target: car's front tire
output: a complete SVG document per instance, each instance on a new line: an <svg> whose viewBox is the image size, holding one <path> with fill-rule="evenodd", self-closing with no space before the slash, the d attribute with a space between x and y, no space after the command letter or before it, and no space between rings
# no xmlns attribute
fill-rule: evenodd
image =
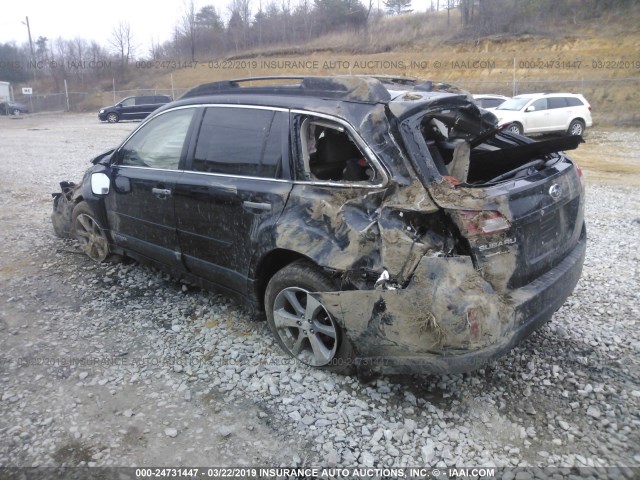
<svg viewBox="0 0 640 480"><path fill-rule="evenodd" d="M103 228L96 219L96 216L93 211L84 200L74 207L72 214L72 234L77 239L85 253L93 260L99 263L104 262L109 257L110 253L108 240Z"/></svg>
<svg viewBox="0 0 640 480"><path fill-rule="evenodd" d="M571 122L567 131L568 136L569 135L583 135L585 130L585 124L580 120L575 119Z"/></svg>
<svg viewBox="0 0 640 480"><path fill-rule="evenodd" d="M119 115L116 113L112 112L107 115L107 121L110 123L117 123L119 120Z"/></svg>
<svg viewBox="0 0 640 480"><path fill-rule="evenodd" d="M523 133L523 128L521 124L517 122L513 122L505 128L506 131L517 134L522 135Z"/></svg>
<svg viewBox="0 0 640 480"><path fill-rule="evenodd" d="M332 371L347 374L354 371L352 346L343 329L320 302L311 296L308 292L326 292L336 290L336 286L320 269L308 262L300 261L286 266L275 274L268 283L265 294L265 308L268 324L279 346L290 356L307 365Z"/></svg>
<svg viewBox="0 0 640 480"><path fill-rule="evenodd" d="M19 115L21 114L19 113L21 113L19 109L14 109L12 112L12 114L16 116Z"/></svg>

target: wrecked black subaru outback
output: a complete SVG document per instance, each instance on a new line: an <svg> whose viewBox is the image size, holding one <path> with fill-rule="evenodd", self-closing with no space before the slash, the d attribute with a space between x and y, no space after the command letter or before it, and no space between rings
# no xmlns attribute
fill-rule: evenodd
<svg viewBox="0 0 640 480"><path fill-rule="evenodd" d="M147 262L207 288L222 290L265 312L270 327L283 350L305 364L344 372L354 365L390 372L457 372L471 370L504 352L548 320L570 295L580 276L585 255L584 182L580 168L561 152L578 147L580 136L538 141L498 129L494 115L478 109L465 94L434 92L430 82L338 76L225 81L202 85L154 113L118 147L97 157L79 185L63 182L63 192L55 194L53 222L59 236L77 238L90 258L100 262L112 255L123 255Z"/></svg>

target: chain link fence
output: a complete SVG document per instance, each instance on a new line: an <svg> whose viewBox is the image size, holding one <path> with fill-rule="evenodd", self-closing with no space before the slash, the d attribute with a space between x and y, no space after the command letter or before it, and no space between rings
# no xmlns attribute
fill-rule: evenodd
<svg viewBox="0 0 640 480"><path fill-rule="evenodd" d="M511 96L523 93L556 92L580 93L591 103L594 120L597 124L624 126L640 126L640 77L627 77L625 78L554 80L514 80L510 79L477 81L461 79L458 83L454 80L451 82L472 93L491 93ZM65 111L84 112L97 111L102 107L113 105L127 96L146 95L171 95L175 100L186 92L188 88L161 89L144 89L114 90L99 92L68 92L68 99L66 93L24 95L16 96L16 101L24 104L32 112L46 112Z"/></svg>
<svg viewBox="0 0 640 480"><path fill-rule="evenodd" d="M172 89L155 89L135 89L98 92L76 92L43 94L21 95L15 95L15 101L26 106L31 113L54 112L62 112L66 111L79 112L85 112L96 111L103 107L112 105L127 97L145 95L169 95L176 100L189 89L184 88Z"/></svg>

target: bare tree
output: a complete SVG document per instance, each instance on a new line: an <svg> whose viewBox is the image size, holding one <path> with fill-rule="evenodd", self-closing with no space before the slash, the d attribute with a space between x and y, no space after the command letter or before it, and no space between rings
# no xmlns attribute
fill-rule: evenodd
<svg viewBox="0 0 640 480"><path fill-rule="evenodd" d="M228 31L231 35L234 43L236 51L238 51L240 47L245 48L247 47L247 40L250 18L250 0L232 0L228 8L230 15L230 19L228 25Z"/></svg>
<svg viewBox="0 0 640 480"><path fill-rule="evenodd" d="M118 56L119 55L122 66L128 66L129 62L133 57L135 50L135 46L133 42L133 37L129 23L125 21L120 21L118 25L113 30L109 43L113 48Z"/></svg>
<svg viewBox="0 0 640 480"><path fill-rule="evenodd" d="M195 62L196 37L197 35L197 18L194 0L185 1L185 12L182 18L182 31L189 44L189 49L192 62Z"/></svg>

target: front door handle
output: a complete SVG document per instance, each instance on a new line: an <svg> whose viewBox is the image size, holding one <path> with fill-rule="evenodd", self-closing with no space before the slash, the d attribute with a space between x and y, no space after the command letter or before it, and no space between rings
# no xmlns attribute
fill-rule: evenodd
<svg viewBox="0 0 640 480"><path fill-rule="evenodd" d="M171 190L167 189L156 188L152 188L152 192L154 196L161 199L165 199L172 194Z"/></svg>
<svg viewBox="0 0 640 480"><path fill-rule="evenodd" d="M257 210L267 211L271 211L272 209L272 205L268 203L262 203L246 201L243 201L243 205L245 208Z"/></svg>

